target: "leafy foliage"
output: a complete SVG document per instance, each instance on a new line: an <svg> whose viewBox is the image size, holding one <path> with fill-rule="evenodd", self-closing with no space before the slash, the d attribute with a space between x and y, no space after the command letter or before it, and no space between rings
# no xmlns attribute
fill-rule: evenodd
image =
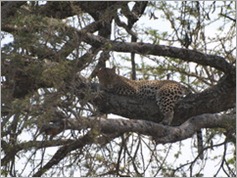
<svg viewBox="0 0 237 178"><path fill-rule="evenodd" d="M98 82L94 75L100 67L116 65L120 75L130 78L135 75L137 79L170 79L179 81L190 88L197 98L202 91L207 93L223 84L219 94L213 93L217 97L226 92L230 98L221 98L226 108L220 111L215 108L211 108L210 112L226 119L235 117L235 105L233 95L227 92L235 90L235 55L236 45L235 40L236 34L235 3L231 1L220 2L216 1L175 1L131 2L127 1L101 2L36 2L10 2L2 2L2 56L1 60L2 74L1 79L2 85L1 128L2 162L1 176L63 176L67 177L76 176L165 176L173 177L198 176L236 176L235 164L236 156L236 133L232 122L223 124L226 126L211 128L202 125L204 150L204 160L200 160L197 151L197 142L195 137L173 143L167 142L163 145L155 143L151 135L145 135L131 131L127 132L110 133L113 128L113 120L117 120L119 116L107 114L108 107L112 106L116 114L121 113L121 108L117 107L103 98L98 90ZM185 59L181 57L198 51L203 57L202 61L195 59ZM222 66L223 70L214 66L221 60L212 65L208 57L220 57L224 60L217 66ZM104 118L109 118L112 126L106 129L98 122ZM170 55L174 50L173 46L177 47L177 56ZM150 51L160 49L158 56ZM152 44L151 48L147 49L147 44ZM137 118L125 118L133 121ZM209 169L213 163L211 174ZM150 125L157 124L150 121ZM75 126L74 119L78 122Z"/></svg>

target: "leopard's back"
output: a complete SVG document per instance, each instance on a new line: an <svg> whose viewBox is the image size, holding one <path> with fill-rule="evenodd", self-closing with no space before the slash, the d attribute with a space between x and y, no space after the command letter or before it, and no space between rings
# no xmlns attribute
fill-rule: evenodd
<svg viewBox="0 0 237 178"><path fill-rule="evenodd" d="M154 99L159 107L164 116L164 124L170 124L173 118L174 108L178 100L191 92L189 89L182 85L178 82L170 80L140 80L136 81L134 80L130 80L122 76L116 74L114 69L103 68L99 71L98 75L97 75L100 81L101 86L108 91L112 92L119 95L135 97L146 99Z"/></svg>
<svg viewBox="0 0 237 178"><path fill-rule="evenodd" d="M172 80L139 80L141 81L136 81L137 90L137 94L140 96L151 98L155 98L157 94L157 93L161 92L168 97L171 97L171 95L176 95L181 97L186 95L191 92L190 91L189 89L177 82ZM168 92L165 92L166 90ZM162 92L163 90L164 92Z"/></svg>

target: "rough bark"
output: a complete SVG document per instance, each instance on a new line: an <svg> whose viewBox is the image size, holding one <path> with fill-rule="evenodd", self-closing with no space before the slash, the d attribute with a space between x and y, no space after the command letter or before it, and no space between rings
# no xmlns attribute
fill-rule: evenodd
<svg viewBox="0 0 237 178"><path fill-rule="evenodd" d="M167 143L171 143L179 141L186 139L190 137L203 127L208 128L223 128L234 131L235 129L235 114L224 115L212 114L203 114L198 116L192 117L188 120L179 126L174 127L172 126L165 126L161 124L155 123L148 121L140 120L118 119L107 119L99 117L83 117L72 119L65 119L61 125L64 129L77 130L82 130L90 128L98 130L97 131L99 137L101 133L102 134L122 134L128 132L134 132L145 135L154 137L157 143L161 143L163 144ZM50 125L47 127L51 127Z"/></svg>
<svg viewBox="0 0 237 178"><path fill-rule="evenodd" d="M185 61L190 62L194 62L202 65L209 66L213 67L221 71L228 73L231 71L235 70L235 67L227 62L223 57L216 55L210 55L202 53L198 51L180 48L170 46L160 45L156 45L148 43L131 43L125 42L111 41L106 39L99 36L96 36L89 33L85 33L80 31L78 31L78 35L83 36L83 41L95 47L99 47L106 44L109 50L119 52L134 52L139 54L148 55L162 56L178 58Z"/></svg>
<svg viewBox="0 0 237 178"><path fill-rule="evenodd" d="M227 110L234 107L236 102L236 87L231 78L226 75L218 84L212 87L207 89L200 93L195 94L191 94L187 96L178 102L175 108L174 117L172 125L179 125L184 122L191 117L199 115L206 113L216 113ZM160 113L159 109L154 101L148 101L141 102L140 98L131 98L123 96L120 96L109 93L105 93L105 97L101 100L97 100L96 104L100 111L104 113L111 113L123 116L130 119L136 119L147 120L155 122L160 122L163 118L162 114Z"/></svg>
<svg viewBox="0 0 237 178"><path fill-rule="evenodd" d="M22 125L19 115L15 117L11 124L8 117L3 118L2 127L10 125L7 129L2 132L2 136L7 140L9 136L9 142L2 140L2 148L5 154L1 161L3 166L12 165L17 154L26 150L44 148L54 146L60 147L50 160L36 171L33 176L41 176L48 170L65 158L74 150L83 148L87 145L96 144L103 145L109 143L115 138L125 133L132 132L153 137L156 142L161 144L177 142L190 137L202 128L223 128L234 136L236 124L234 114L227 114L223 115L215 114L235 107L236 99L236 81L235 66L222 57L215 55L209 55L198 51L168 46L147 43L123 42L110 40L111 28L111 22L114 18L116 24L126 30L126 32L136 38L136 34L132 31L132 27L142 14L143 14L148 2L135 2L133 9L129 9L127 2L47 2L45 5L26 8L22 8L27 2L10 2L2 2L2 30L11 33L15 36L23 32L28 33L35 33L38 31L37 27L32 31L26 26L9 25L14 16L17 14L19 9L27 15L35 14L49 19L54 18L59 21L68 17L75 15L80 15L85 12L91 15L94 21L87 26L79 30L75 28L67 26L63 27L65 36L69 39L58 51L45 47L40 50L36 47L31 47L30 52L31 56L20 56L21 65L14 65L14 59L2 62L2 74L7 77L7 82L3 81L2 86L3 91L2 95L3 99L2 115L6 116L13 114L12 107L12 102L18 99L23 99L27 94L30 98L39 88L56 87L52 85L41 81L39 77L44 70L45 62L42 60L46 58L58 63L64 60L76 49L85 42L91 46L84 55L74 61L70 61L69 70L74 66L73 70L68 78L64 81L66 86L58 89L78 96L79 100L84 102L86 93L92 93L86 102L90 102L94 107L98 108L99 114L94 117L78 117L77 119L54 116L56 121L48 124L48 118L45 119L46 124L39 134L43 135L43 131L53 132L52 137L68 129L70 130L85 131L86 135L76 138L65 140L61 137L50 141L38 141L34 140L21 143L17 138L21 131L16 132L18 128L18 124ZM71 88L75 87L74 75L89 65L101 49L107 54L111 51L147 55L161 56L175 58L188 62L193 62L205 66L210 66L222 72L223 76L217 84L199 93L189 95L180 101L175 108L174 119L171 126L165 126L158 123L164 119L155 101L142 101L138 98L132 98L125 96L121 96L103 91L103 95L98 96L99 84L79 81L76 92L71 92ZM101 113L106 114L113 113L124 117L128 119L106 119L99 117ZM121 9L121 13L127 17L127 24L119 20L119 15L116 11ZM38 74L24 71L29 66L37 68ZM5 94L6 90L12 91L12 94ZM33 58L37 55L37 61ZM70 112L70 106L66 112ZM34 113L28 113L34 117ZM29 112L20 110L19 112Z"/></svg>

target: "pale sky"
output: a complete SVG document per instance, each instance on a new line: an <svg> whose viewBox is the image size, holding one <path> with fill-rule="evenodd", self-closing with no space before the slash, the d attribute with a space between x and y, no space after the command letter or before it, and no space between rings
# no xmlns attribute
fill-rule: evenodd
<svg viewBox="0 0 237 178"><path fill-rule="evenodd" d="M182 141L183 146L181 151L182 151L180 158L173 163L173 165L179 165L185 163L189 161L195 157L197 153L193 153L191 152L191 148L193 145L192 138ZM138 26L144 26L159 30L160 32L165 31L170 28L170 24L166 21L162 21L161 23L161 19L155 20L150 20L147 16L140 18L140 19L137 23ZM216 160L213 161L209 160L205 163L200 162L199 160L200 164L206 164L203 172L205 177L209 177L213 176L213 173L216 172L220 162ZM211 26L207 26L205 29L206 34L210 37L214 37L217 33L212 29L216 29L219 25L223 23L223 22L218 21ZM208 156L221 155L223 152L223 147L219 147L217 150L216 147L213 151L208 151ZM13 41L13 40L12 36L8 35L3 39L1 39L1 47L5 44L6 44ZM170 155L175 154L176 154L177 149L179 149L179 144L178 143L172 145L172 149ZM27 140L31 138L32 137L27 134L29 133L22 133L22 140ZM55 148L48 148L48 153L52 155L56 150ZM19 167L24 166L24 164L25 158L21 158L18 165L21 166ZM213 140L220 142L220 140L224 141L224 138L217 137ZM173 162L173 156L169 156L167 160L171 163ZM118 118L118 116L112 115L109 116L112 118ZM211 48L216 45L213 43L214 44L210 44L209 48ZM225 176L225 175L221 169L220 177L221 175ZM160 145L157 147L160 149L164 146ZM222 35L226 35L225 29L222 34ZM194 169L199 169L198 166L195 166ZM143 38L144 40L148 40L148 38L144 37ZM155 15L159 17L159 12ZM228 148L230 149L234 148L229 146ZM176 47L180 47L178 43ZM40 158L41 155L36 155ZM131 55L129 54L125 54L129 56ZM130 63L126 64L130 66ZM228 152L232 150L227 150L227 152ZM29 166L29 171L31 170ZM150 42L148 41L143 41L146 42ZM196 138L196 135L193 136ZM220 3L222 2L218 2L216 3ZM161 45L165 45L167 44L163 44ZM170 144L166 144L166 146L168 145ZM146 176L150 176L152 175L148 175ZM138 55L135 56L138 57ZM144 153L146 152L145 150ZM76 175L79 176L81 175Z"/></svg>

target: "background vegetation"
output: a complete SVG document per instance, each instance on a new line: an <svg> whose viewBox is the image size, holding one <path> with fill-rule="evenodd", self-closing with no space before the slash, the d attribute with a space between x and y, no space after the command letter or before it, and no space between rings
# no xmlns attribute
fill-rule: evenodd
<svg viewBox="0 0 237 178"><path fill-rule="evenodd" d="M235 62L236 58L236 34L235 1L187 1L115 2L65 2L1 1L2 10L1 93L1 167L1 176L46 176L128 176L225 176L236 176L236 124L235 120L236 82ZM161 125L162 116L154 101L139 102L139 99L119 96L112 93L100 92L96 72L102 66L111 67L116 65L119 74L131 79L172 79L180 82L190 88L194 93L177 104L175 111L175 117L171 127ZM195 133L201 129L203 136L203 148L200 155L197 151L198 144ZM204 157L200 159L201 153Z"/></svg>

